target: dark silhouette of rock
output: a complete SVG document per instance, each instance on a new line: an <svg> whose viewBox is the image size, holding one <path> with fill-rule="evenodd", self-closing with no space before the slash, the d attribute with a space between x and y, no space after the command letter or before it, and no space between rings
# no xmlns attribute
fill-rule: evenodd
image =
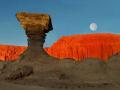
<svg viewBox="0 0 120 90"><path fill-rule="evenodd" d="M22 59L27 60L33 60L33 58L38 59L45 56L49 56L48 55L45 51L44 52L43 45L45 41L46 33L47 33L53 29L50 16L46 14L36 14L30 13L20 12L22 13L17 13L16 16L18 20L21 24L21 25L24 29L28 38L28 47L21 57L20 60Z"/></svg>

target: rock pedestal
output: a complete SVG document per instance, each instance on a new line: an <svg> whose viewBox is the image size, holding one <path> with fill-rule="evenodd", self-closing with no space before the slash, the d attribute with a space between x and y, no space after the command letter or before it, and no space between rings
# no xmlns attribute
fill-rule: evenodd
<svg viewBox="0 0 120 90"><path fill-rule="evenodd" d="M47 55L48 57L48 54L44 51L43 46L43 45L45 41L46 33L47 33L53 29L52 26L51 19L49 15L45 14L36 14L30 13L20 12L22 13L17 13L16 16L21 25L24 29L28 38L27 41L28 39L28 47L24 53L22 54L20 59L33 59L34 61L34 57L36 59Z"/></svg>

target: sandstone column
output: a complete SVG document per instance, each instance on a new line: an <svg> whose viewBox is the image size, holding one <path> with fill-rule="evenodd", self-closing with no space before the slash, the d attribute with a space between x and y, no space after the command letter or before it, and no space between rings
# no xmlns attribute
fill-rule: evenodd
<svg viewBox="0 0 120 90"><path fill-rule="evenodd" d="M51 19L49 15L45 14L37 14L22 12L18 13L17 12L16 16L21 25L24 29L28 38L27 41L28 39L28 47L24 53L22 55L20 59L26 59L31 60L38 59L44 56L48 56L48 54L44 51L43 46L43 45L45 41L46 33L47 33L53 29L52 26Z"/></svg>

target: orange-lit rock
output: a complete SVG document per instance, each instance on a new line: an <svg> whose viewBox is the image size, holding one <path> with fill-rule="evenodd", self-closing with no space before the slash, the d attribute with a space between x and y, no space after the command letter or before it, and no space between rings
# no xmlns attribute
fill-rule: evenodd
<svg viewBox="0 0 120 90"><path fill-rule="evenodd" d="M0 60L5 61L13 61L17 59L18 59L19 56L22 52L23 54L23 51L27 48L24 46L20 46L6 45L0 45Z"/></svg>
<svg viewBox="0 0 120 90"><path fill-rule="evenodd" d="M63 36L61 38L50 47L49 48L45 48L45 51L50 55L54 57L62 59L63 58L72 58L76 60L80 60L90 58L98 58L105 61L109 59L108 58L115 54L120 52L120 35L114 34L82 34L80 35ZM0 60L6 61L13 60L11 61L18 59L20 54L23 53L26 48L25 46L20 46L4 45L0 45Z"/></svg>
<svg viewBox="0 0 120 90"><path fill-rule="evenodd" d="M103 33L99 34L83 34L67 36L63 36L49 48L46 49L47 53L52 56L59 58L72 58L76 60L80 60L88 58L98 58L105 61L109 59L108 58L117 53L120 52L120 35L116 34L108 34L110 33L104 34L106 33L102 34Z"/></svg>

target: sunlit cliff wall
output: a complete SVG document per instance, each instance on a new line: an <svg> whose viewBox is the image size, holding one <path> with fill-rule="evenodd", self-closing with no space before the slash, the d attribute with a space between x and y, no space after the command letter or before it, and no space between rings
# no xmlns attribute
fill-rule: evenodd
<svg viewBox="0 0 120 90"><path fill-rule="evenodd" d="M5 61L12 61L18 59L19 55L23 53L23 51L27 48L24 46L20 46L6 45L0 45L0 60Z"/></svg>
<svg viewBox="0 0 120 90"><path fill-rule="evenodd" d="M102 34L103 33L99 34L82 34L66 36L63 36L48 49L45 50L47 51L49 55L59 58L72 58L76 60L82 60L88 58L97 58L103 60L108 60L108 58L115 54L120 52L120 35L114 34L108 34L110 33L104 34L106 33Z"/></svg>
<svg viewBox="0 0 120 90"><path fill-rule="evenodd" d="M97 58L106 61L113 55L114 55L120 52L120 35L116 34L111 34L107 33L109 34L81 34L77 35L63 36L50 47L49 48L45 48L45 51L51 56L62 59L63 58L71 58L77 60L81 60L89 58ZM18 59L19 55L24 52L24 50L27 48L24 46L16 46L4 45L0 45L0 60L14 60Z"/></svg>

